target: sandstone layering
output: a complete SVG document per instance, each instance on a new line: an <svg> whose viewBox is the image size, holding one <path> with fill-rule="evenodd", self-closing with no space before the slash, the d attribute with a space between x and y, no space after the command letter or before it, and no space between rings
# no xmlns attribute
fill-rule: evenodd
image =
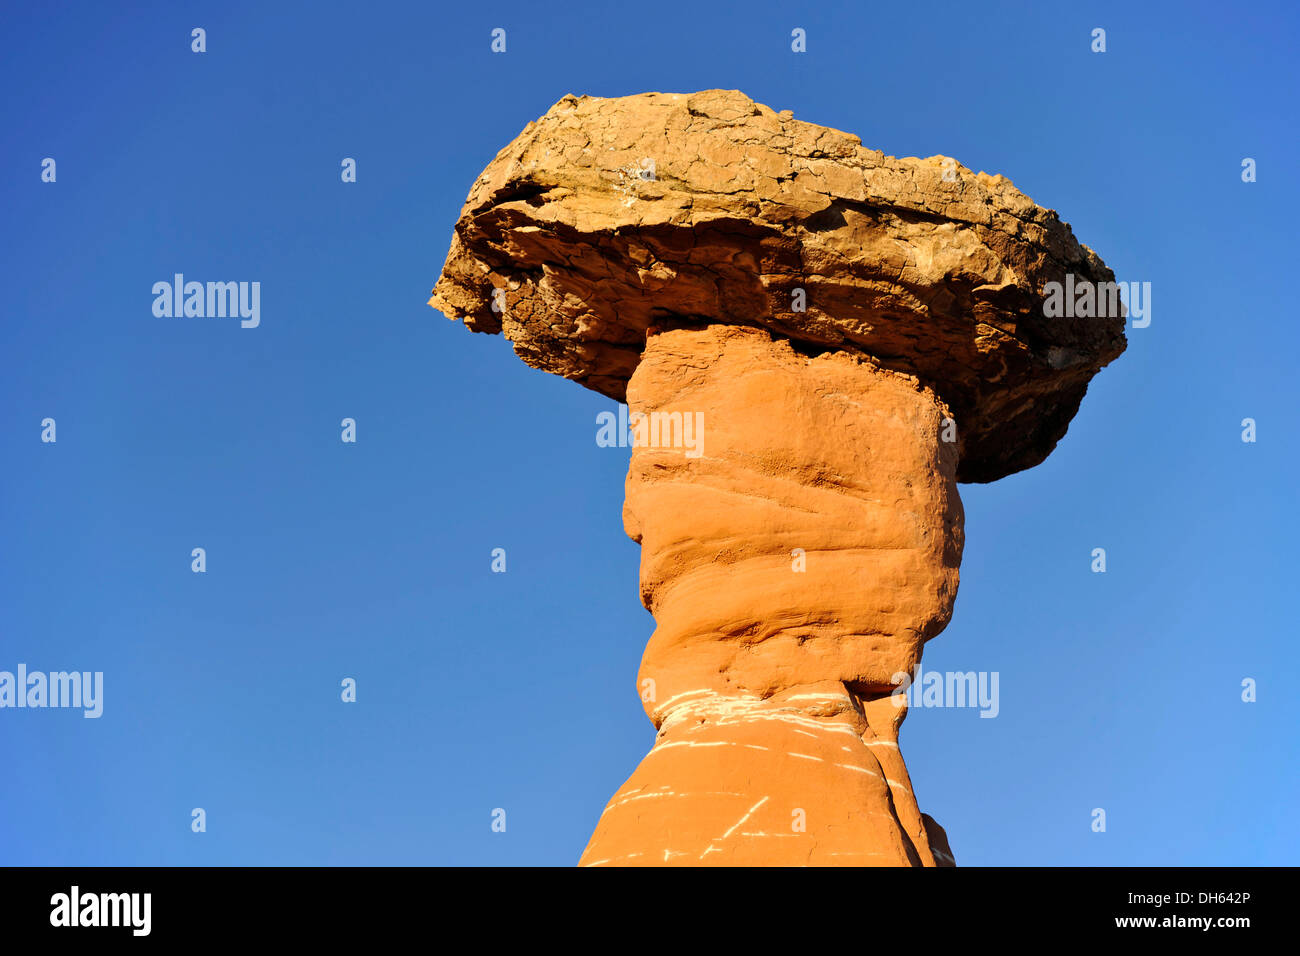
<svg viewBox="0 0 1300 956"><path fill-rule="evenodd" d="M1062 437L1094 374L1124 350L1124 318L1047 318L1042 307L1047 283L1102 284L1114 276L1053 212L1036 205L1002 177L977 173L943 157L897 159L863 147L857 137L774 112L736 91L564 98L497 155L471 189L430 304L476 331L505 334L522 360L625 402L641 423L626 483L625 530L642 547L641 594L656 623L636 685L658 734L652 750L607 806L581 859L584 864L952 864L943 830L918 807L896 740L905 711L891 692L951 617L964 539L958 481L990 481L1041 462ZM681 431L698 421L694 454Z"/></svg>

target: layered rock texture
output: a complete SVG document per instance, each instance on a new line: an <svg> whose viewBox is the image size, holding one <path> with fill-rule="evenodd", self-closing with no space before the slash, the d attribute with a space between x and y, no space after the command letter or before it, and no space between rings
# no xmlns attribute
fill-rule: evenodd
<svg viewBox="0 0 1300 956"><path fill-rule="evenodd" d="M957 481L989 481L1040 462L1063 435L1093 375L1124 349L1123 315L1087 320L1044 317L1048 283L1101 284L1114 276L1053 212L1037 206L1000 176L979 175L946 158L898 159L864 148L856 137L774 112L733 91L603 98L566 97L498 154L471 190L430 304L477 331L506 334L522 360L627 403L638 428L626 485L625 529L642 546L641 595L658 624L643 657L637 688L658 734L651 752L609 803L581 860L586 864L952 864L945 835L919 808L897 745L904 698L891 693L951 617L964 539Z"/></svg>

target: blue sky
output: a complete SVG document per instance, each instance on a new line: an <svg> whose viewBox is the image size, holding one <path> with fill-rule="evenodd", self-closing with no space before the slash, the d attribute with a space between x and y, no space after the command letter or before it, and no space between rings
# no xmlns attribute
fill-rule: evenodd
<svg viewBox="0 0 1300 956"><path fill-rule="evenodd" d="M0 350L0 669L103 671L104 716L91 721L70 710L0 710L0 864L573 864L605 803L653 741L635 691L636 664L654 623L637 601L638 550L620 527L627 449L597 447L595 418L613 401L522 365L501 338L473 335L425 306L469 185L496 152L562 95L732 88L898 156L944 154L1008 179L1062 216L1122 279L1152 283L1152 322L1095 381L1068 435L1044 465L988 486L962 486L968 537L954 621L926 650L926 669L1000 672L999 717L961 709L913 710L901 739L921 806L947 828L959 865L1287 864L1297 860L1296 517L1294 264L1297 12L1291 4L893 4L600 4L560 17L548 5L376 3L196 3L12 5L2 14L0 200L5 298ZM262 324L154 317L151 285L180 271L192 279L260 281ZM341 158L357 159L357 183L340 182ZM489 51L492 28L507 29L507 53ZM508 573L490 573L494 547L507 549ZM790 52L792 28L807 30L808 53ZM342 678L357 679L358 702L340 702ZM191 53L191 28L207 30L207 53ZM192 548L206 548L207 573L190 572ZM357 443L340 442L342 418L357 420ZM1093 548L1107 549L1107 573L1090 572ZM1107 30L1107 52L1090 52L1092 28ZM1241 182L1242 158L1257 160L1258 182ZM193 807L207 811L207 833L190 832ZM57 443L40 441L43 418L57 420ZM1241 441L1244 417L1257 419L1258 442ZM1258 701L1241 701L1242 679L1258 681ZM43 158L56 159L57 181L41 182ZM1095 807L1107 810L1106 833L1090 829ZM507 809L506 833L489 827L496 807Z"/></svg>

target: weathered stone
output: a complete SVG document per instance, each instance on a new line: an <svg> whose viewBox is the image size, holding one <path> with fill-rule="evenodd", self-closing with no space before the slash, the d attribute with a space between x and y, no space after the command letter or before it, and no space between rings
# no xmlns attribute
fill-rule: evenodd
<svg viewBox="0 0 1300 956"><path fill-rule="evenodd" d="M471 190L431 303L478 332L504 332L527 364L570 378L621 401L652 322L683 320L762 326L811 350L836 349L869 356L881 366L914 374L942 397L954 413L961 442L959 481L988 481L1041 462L1064 433L1096 371L1122 352L1124 319L1046 318L1042 306L1048 282L1107 283L1114 276L1052 211L1037 206L1003 177L978 174L944 157L897 159L863 147L855 136L776 113L737 92L716 90L690 94L645 94L613 99L565 97L498 154Z"/></svg>
<svg viewBox="0 0 1300 956"><path fill-rule="evenodd" d="M627 390L632 414L699 416L702 455L691 457L669 442L634 447L627 483L624 528L642 546L641 595L657 623L637 676L644 707L659 731L654 748L607 807L582 862L736 864L935 864L896 740L906 697L891 695L901 673L914 673L924 641L948 624L957 588L964 520L955 481L956 447L938 438L946 407L914 379L840 352L806 358L760 329L714 325L652 334Z"/></svg>
<svg viewBox="0 0 1300 956"><path fill-rule="evenodd" d="M497 156L471 191L430 303L479 332L505 332L524 361L627 402L638 429L626 485L625 530L642 547L641 596L658 623L642 660L637 687L658 735L651 751L604 811L581 862L585 864L838 864L953 865L946 833L918 808L898 745L905 698L893 692L951 616L964 537L958 481L987 481L1040 462L1063 434L1093 374L1124 349L1122 312L1100 319L1047 318L1042 311L1049 282L1106 283L1114 277L1053 213L1036 206L1007 182L943 159L895 159L862 147L855 137L775 113L734 91L598 99L566 97Z"/></svg>

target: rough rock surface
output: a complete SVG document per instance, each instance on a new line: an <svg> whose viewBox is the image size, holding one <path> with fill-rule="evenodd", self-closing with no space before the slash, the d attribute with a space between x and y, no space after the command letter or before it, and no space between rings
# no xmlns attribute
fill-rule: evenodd
<svg viewBox="0 0 1300 956"><path fill-rule="evenodd" d="M630 409L669 423L673 414L702 416L702 455L690 458L661 432L658 446L634 446L626 491L624 528L641 546L641 594L657 623L638 676L644 707L659 730L654 747L603 814L582 862L732 864L936 864L896 741L905 698L890 695L900 673L914 673L924 641L948 624L957 588L964 521L955 480L956 446L938 439L947 408L914 379L840 352L807 358L762 330L714 325L652 334L627 390Z"/></svg>
<svg viewBox="0 0 1300 956"><path fill-rule="evenodd" d="M988 481L1039 462L1063 435L1092 375L1124 349L1123 318L1045 319L1042 306L1049 282L1109 282L1114 276L1051 211L1036 206L1007 182L944 159L895 159L864 147L852 136L775 113L735 91L600 99L566 97L498 154L471 190L430 303L478 332L504 332L524 361L627 402L638 428L626 485L625 529L642 546L641 595L658 624L642 659L637 688L657 734L652 750L607 805L581 861L585 864L953 864L944 830L919 810L897 743L905 699L890 692L951 617L964 538L958 481Z"/></svg>
<svg viewBox="0 0 1300 956"><path fill-rule="evenodd" d="M774 112L734 90L688 94L649 94L609 99L566 96L497 155L471 189L432 303L477 331L506 334L524 362L575 380L621 402L652 321L676 317L766 328L811 348L856 351L932 385L953 411L963 440L959 481L989 481L1041 462L1065 432L1093 374L1124 349L1123 319L1045 318L1042 307L1047 282L1109 282L1114 276L1052 211L1037 206L1003 177L977 173L943 157L897 159L863 147L857 137Z"/></svg>

